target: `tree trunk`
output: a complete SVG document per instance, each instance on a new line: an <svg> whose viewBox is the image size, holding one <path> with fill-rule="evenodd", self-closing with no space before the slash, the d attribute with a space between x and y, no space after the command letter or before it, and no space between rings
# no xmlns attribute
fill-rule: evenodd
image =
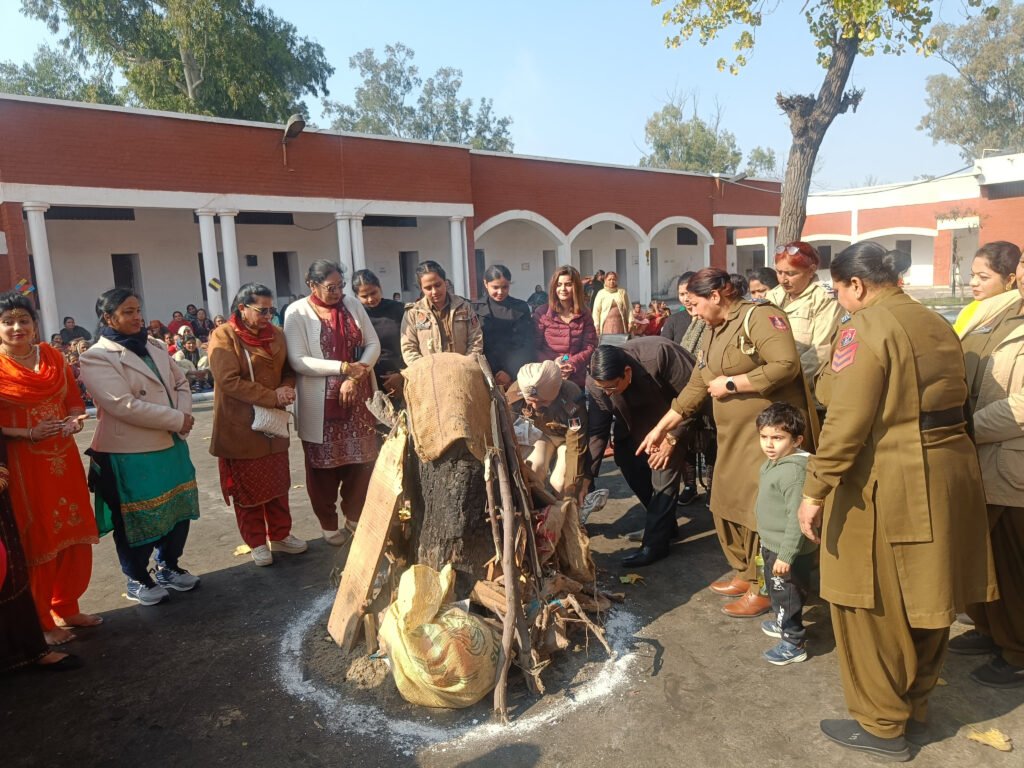
<svg viewBox="0 0 1024 768"><path fill-rule="evenodd" d="M858 38L838 39L832 48L833 54L817 97L799 95L787 96L777 94L777 103L789 118L793 138L785 175L780 211L780 223L776 241L781 244L799 240L806 218L806 205L813 168L822 142L829 127L836 116L851 109L855 111L863 95L862 89L845 90L858 49Z"/></svg>
<svg viewBox="0 0 1024 768"><path fill-rule="evenodd" d="M483 464L468 451L464 441L459 440L438 460L423 463L413 456L413 462L417 465L416 473L406 487L417 486L422 498L412 500L416 523L414 527L415 562L439 569L451 562L456 572L456 599L466 598L476 580L486 578L485 564L495 555L495 547L487 512L487 503Z"/></svg>

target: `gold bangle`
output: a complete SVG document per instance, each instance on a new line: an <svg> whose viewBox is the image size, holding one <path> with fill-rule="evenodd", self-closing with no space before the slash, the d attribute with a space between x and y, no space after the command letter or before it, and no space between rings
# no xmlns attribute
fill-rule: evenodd
<svg viewBox="0 0 1024 768"><path fill-rule="evenodd" d="M342 375L348 375L349 367L349 363L346 361L342 361L340 370Z"/></svg>
<svg viewBox="0 0 1024 768"><path fill-rule="evenodd" d="M805 495L802 497L803 501L817 506L822 506L824 503L824 499L815 498Z"/></svg>

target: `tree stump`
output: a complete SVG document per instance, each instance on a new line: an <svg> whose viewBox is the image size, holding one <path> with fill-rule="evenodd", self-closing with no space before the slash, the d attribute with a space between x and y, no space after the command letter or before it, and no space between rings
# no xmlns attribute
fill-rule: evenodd
<svg viewBox="0 0 1024 768"><path fill-rule="evenodd" d="M413 498L413 538L415 561L438 570L450 562L456 572L456 599L466 598L477 580L487 578L485 565L494 555L494 544L487 512L483 464L470 453L463 440L458 440L436 461L424 462L412 454L411 459L416 471L409 474L419 482L408 483L407 487L418 492L419 498Z"/></svg>

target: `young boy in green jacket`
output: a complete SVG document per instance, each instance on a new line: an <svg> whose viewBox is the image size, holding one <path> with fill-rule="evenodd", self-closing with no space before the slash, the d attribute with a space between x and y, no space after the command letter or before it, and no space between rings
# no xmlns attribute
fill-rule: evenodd
<svg viewBox="0 0 1024 768"><path fill-rule="evenodd" d="M806 660L805 633L802 616L813 564L813 553L817 545L802 535L797 517L809 454L801 449L806 420L799 410L785 403L776 402L760 413L756 421L759 432L761 448L768 460L761 466L756 510L765 576L775 618L762 621L761 628L766 635L779 639L779 644L762 654L767 661L779 666Z"/></svg>

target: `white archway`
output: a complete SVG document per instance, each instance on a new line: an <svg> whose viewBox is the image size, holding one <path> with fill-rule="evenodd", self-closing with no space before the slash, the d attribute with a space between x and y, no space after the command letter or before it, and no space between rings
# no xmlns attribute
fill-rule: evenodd
<svg viewBox="0 0 1024 768"><path fill-rule="evenodd" d="M634 235L638 243L644 243L647 239L646 234L642 228L631 219L623 215L611 212L604 212L589 217L578 223L570 232L567 239L570 244L583 232L592 225L603 222L611 222L619 225Z"/></svg>
<svg viewBox="0 0 1024 768"><path fill-rule="evenodd" d="M709 245L714 243L714 239L710 232L698 221L689 217L683 216L671 216L662 220L653 226L648 234L648 239L653 240L656 235L663 229L669 226L684 226L696 232L705 243Z"/></svg>
<svg viewBox="0 0 1024 768"><path fill-rule="evenodd" d="M602 212L588 217L577 224L569 233L568 240L571 258L576 266L585 272L589 272L603 261L607 268L621 272L620 281L630 292L631 297L646 304L651 299L650 278L650 242L643 228L627 216L612 212ZM599 258L598 264L589 266L578 262L574 246L578 238L585 235L589 236L588 229L598 224L614 224L630 234L636 242L637 251L635 264L629 266L629 248L621 248L626 244L620 241L618 249L615 245L609 246L607 240L595 242L589 250L594 250ZM619 251L625 249L627 261L624 265L619 259ZM609 250L613 250L614 261L607 261Z"/></svg>
<svg viewBox="0 0 1024 768"><path fill-rule="evenodd" d="M852 239L851 235L847 234L827 234L806 235L801 238L803 242L812 243L826 241L838 241L850 243Z"/></svg>
<svg viewBox="0 0 1024 768"><path fill-rule="evenodd" d="M474 240L478 239L497 226L510 221L526 221L531 222L550 234L560 243L564 243L569 240L563 232L547 218L533 211L522 209L513 209L494 215L474 228Z"/></svg>
<svg viewBox="0 0 1024 768"><path fill-rule="evenodd" d="M937 229L921 227L891 227L859 233L857 237L857 242L877 238L890 237L903 235L929 237L933 238L937 237Z"/></svg>

